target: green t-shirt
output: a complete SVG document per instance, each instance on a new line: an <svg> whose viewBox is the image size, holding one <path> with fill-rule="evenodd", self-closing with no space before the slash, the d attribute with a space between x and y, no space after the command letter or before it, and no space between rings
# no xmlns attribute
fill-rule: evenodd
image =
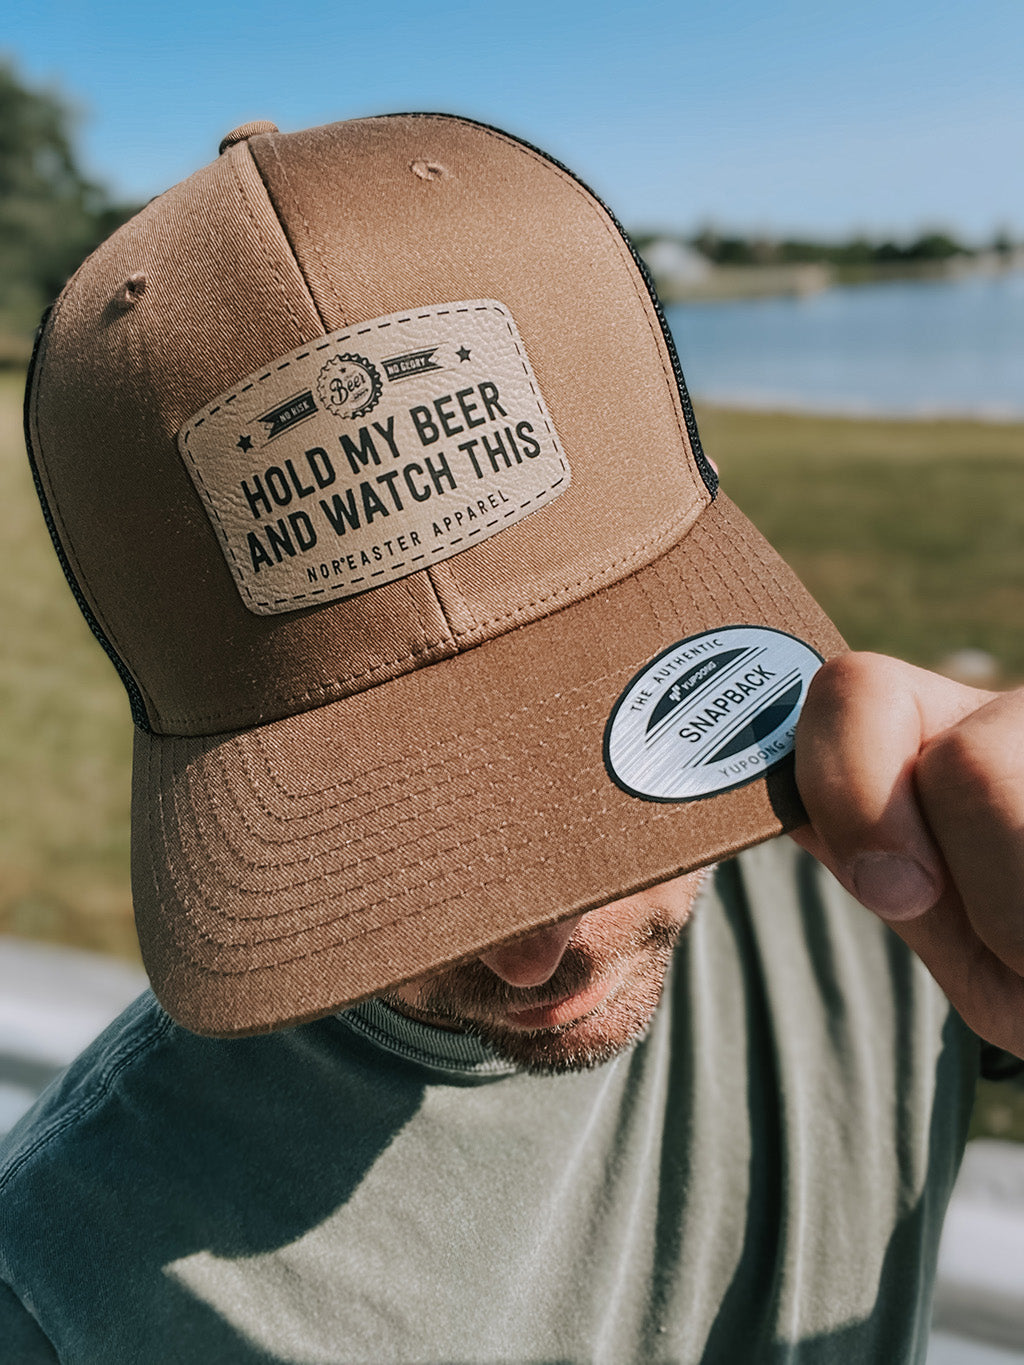
<svg viewBox="0 0 1024 1365"><path fill-rule="evenodd" d="M0 1148L0 1339L17 1345L2 1360L103 1365L370 1362L719 1362L729 1364L923 1361L940 1225L962 1152L979 1062L979 1045L904 945L784 840L752 851L719 869L678 952L665 997L644 1040L609 1063L581 1074L533 1077L499 1061L477 1039L416 1024L377 1002L280 1034L226 1042L199 1038L179 1028L145 994L50 1089Z"/></svg>

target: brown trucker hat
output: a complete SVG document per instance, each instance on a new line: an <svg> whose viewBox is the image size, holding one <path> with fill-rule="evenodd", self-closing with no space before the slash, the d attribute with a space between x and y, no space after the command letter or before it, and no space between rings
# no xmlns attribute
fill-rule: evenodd
<svg viewBox="0 0 1024 1365"><path fill-rule="evenodd" d="M792 776L792 730L811 674L843 641L794 576L723 494L703 452L671 338L643 266L610 212L565 168L512 136L460 118L429 114L360 119L287 135L262 122L229 134L216 161L152 202L85 261L42 326L26 397L26 432L46 519L80 607L126 683L135 722L132 879L142 953L159 1001L185 1027L214 1036L255 1033L314 1018L546 924L588 910L777 834L802 818Z"/></svg>

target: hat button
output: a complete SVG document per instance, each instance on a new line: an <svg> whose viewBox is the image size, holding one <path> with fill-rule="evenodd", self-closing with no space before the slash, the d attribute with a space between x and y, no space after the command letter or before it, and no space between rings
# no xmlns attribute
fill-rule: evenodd
<svg viewBox="0 0 1024 1365"><path fill-rule="evenodd" d="M279 131L275 123L265 120L255 120L241 125L230 132L221 140L217 154L221 154L231 146L257 135L267 133L275 133Z"/></svg>

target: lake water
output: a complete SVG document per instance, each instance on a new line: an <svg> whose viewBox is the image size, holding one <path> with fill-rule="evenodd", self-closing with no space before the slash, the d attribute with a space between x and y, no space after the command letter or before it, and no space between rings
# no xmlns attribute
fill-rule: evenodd
<svg viewBox="0 0 1024 1365"><path fill-rule="evenodd" d="M965 414L992 419L1024 419L1024 271L938 280L904 281L831 289L806 297L676 305L666 309L690 391L698 398L722 404L861 414L874 413L909 416Z"/></svg>

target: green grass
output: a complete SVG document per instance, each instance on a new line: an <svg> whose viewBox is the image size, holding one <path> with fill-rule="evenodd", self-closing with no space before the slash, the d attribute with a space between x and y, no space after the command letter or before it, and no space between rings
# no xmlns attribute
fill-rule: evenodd
<svg viewBox="0 0 1024 1365"><path fill-rule="evenodd" d="M0 501L4 517L3 573L0 577L0 614L6 646L0 658L0 838L0 931L112 952L137 959L128 886L130 717L123 689L79 613L56 560L38 506L22 443L20 409L23 374L0 373Z"/></svg>
<svg viewBox="0 0 1024 1365"><path fill-rule="evenodd" d="M982 648L998 658L1006 681L1024 676L1024 426L946 422L862 421L703 409L699 413L705 447L721 468L723 486L788 558L855 647L885 650L930 667L958 648ZM21 375L0 372L0 488L5 528L0 610L7 647L0 658L0 931L105 951L137 960L128 879L131 726L125 694L73 602L49 543L24 455L20 423ZM1024 1091L985 1085L975 1115L975 1131L1024 1139Z"/></svg>
<svg viewBox="0 0 1024 1365"><path fill-rule="evenodd" d="M938 667L953 650L983 649L998 660L1004 681L1024 678L1024 453L1024 425L856 420L702 409L699 415L705 447L720 468L723 487L771 540L833 617L852 646L895 654L926 667Z"/></svg>

